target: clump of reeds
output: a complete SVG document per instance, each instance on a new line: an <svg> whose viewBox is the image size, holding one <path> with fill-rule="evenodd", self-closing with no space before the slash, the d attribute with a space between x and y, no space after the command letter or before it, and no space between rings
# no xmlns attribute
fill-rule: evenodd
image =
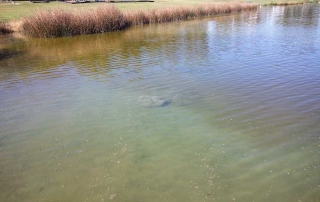
<svg viewBox="0 0 320 202"><path fill-rule="evenodd" d="M9 23L4 22L0 22L0 34L6 34L14 32L13 31Z"/></svg>
<svg viewBox="0 0 320 202"><path fill-rule="evenodd" d="M196 7L186 7L188 6L180 7L165 8L148 11L133 11L125 13L127 23L134 25L140 24L161 23L175 21L181 21L183 20L208 16L227 14L233 12L237 12L245 10L253 10L257 8L257 5L253 4L235 3L230 3L228 4L208 4Z"/></svg>
<svg viewBox="0 0 320 202"><path fill-rule="evenodd" d="M305 2L301 1L297 1L299 2L272 2L269 4L266 5L276 6L280 6L295 5L302 4Z"/></svg>
<svg viewBox="0 0 320 202"><path fill-rule="evenodd" d="M22 29L25 34L29 36L45 38L56 37L79 35L99 33L114 31L123 29L127 26L125 22L124 14L120 10L113 6L105 6L96 9L92 11L76 10L71 10L55 9L51 10L39 11L33 16L25 18L22 24Z"/></svg>
<svg viewBox="0 0 320 202"><path fill-rule="evenodd" d="M42 11L38 11L34 16L25 18L22 24L22 29L26 35L33 37L44 37L42 38L68 36L99 33L121 30L127 28L128 26L142 24L161 23L174 21L178 21L205 16L219 15L234 12L238 12L244 10L252 10L257 9L257 5L253 4L235 3L230 3L228 4L209 4L196 7L178 7L158 9L143 11L131 11L123 12L113 6L104 6L90 11L78 10L79 11L58 9Z"/></svg>

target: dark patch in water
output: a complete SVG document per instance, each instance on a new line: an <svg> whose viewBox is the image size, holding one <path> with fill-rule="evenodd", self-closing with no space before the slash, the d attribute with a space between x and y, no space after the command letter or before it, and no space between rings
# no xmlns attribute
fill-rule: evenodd
<svg viewBox="0 0 320 202"><path fill-rule="evenodd" d="M19 51L7 49L0 49L0 60L4 60L18 55L22 53Z"/></svg>
<svg viewBox="0 0 320 202"><path fill-rule="evenodd" d="M39 192L41 192L47 187L41 187L39 190Z"/></svg>
<svg viewBox="0 0 320 202"><path fill-rule="evenodd" d="M139 98L141 103L142 103L143 106L148 107L163 107L167 106L171 103L170 100L164 99L157 96L140 96Z"/></svg>

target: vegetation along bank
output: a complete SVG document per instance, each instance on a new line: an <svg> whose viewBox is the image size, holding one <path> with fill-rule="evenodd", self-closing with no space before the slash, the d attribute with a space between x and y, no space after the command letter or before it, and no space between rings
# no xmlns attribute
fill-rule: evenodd
<svg viewBox="0 0 320 202"><path fill-rule="evenodd" d="M208 4L196 6L183 6L167 8L160 8L149 10L132 10L122 11L115 6L105 5L91 10L73 9L67 9L57 8L44 10L40 10L33 15L23 18L20 25L20 30L27 36L38 38L48 38L69 36L100 33L122 30L134 25L157 23L162 23L174 21L178 21L207 16L221 15L230 13L257 9L258 5L249 3L225 3L223 4ZM7 23L3 26L10 30L9 24Z"/></svg>

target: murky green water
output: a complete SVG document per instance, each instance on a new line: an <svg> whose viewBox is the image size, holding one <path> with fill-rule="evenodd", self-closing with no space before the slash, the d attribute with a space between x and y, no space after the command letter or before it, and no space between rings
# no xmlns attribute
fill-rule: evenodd
<svg viewBox="0 0 320 202"><path fill-rule="evenodd" d="M59 39L25 39L12 36L0 37L0 201L10 202L65 201L173 201L257 201L320 201L320 6L300 6L262 8L258 11L223 17L133 28L123 32Z"/></svg>

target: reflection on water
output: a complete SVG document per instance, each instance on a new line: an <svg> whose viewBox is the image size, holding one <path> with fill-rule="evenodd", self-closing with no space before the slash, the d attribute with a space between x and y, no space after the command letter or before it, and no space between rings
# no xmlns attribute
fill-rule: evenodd
<svg viewBox="0 0 320 202"><path fill-rule="evenodd" d="M319 201L320 103L320 75L319 6L261 7L260 11L194 21L137 27L126 31L97 35L55 39L25 39L12 36L0 39L0 188L0 201L152 201Z"/></svg>

